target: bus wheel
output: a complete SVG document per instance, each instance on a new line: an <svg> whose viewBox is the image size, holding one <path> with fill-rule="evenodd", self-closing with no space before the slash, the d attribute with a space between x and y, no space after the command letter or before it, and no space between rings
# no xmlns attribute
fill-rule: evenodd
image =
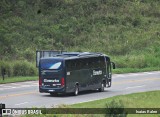
<svg viewBox="0 0 160 117"><path fill-rule="evenodd" d="M105 87L104 83L105 82L101 83L101 88L99 88L99 92L104 92L104 87Z"/></svg>
<svg viewBox="0 0 160 117"><path fill-rule="evenodd" d="M75 85L74 95L77 96L79 92L79 88L78 85Z"/></svg>

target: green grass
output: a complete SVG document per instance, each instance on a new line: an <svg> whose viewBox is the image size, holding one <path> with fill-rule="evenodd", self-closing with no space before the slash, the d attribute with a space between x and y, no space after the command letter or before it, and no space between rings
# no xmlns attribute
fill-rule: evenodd
<svg viewBox="0 0 160 117"><path fill-rule="evenodd" d="M0 79L0 84L11 83L17 82L30 81L38 80L38 76L30 76L26 77L28 76L24 77L25 76L21 77L7 77L3 80L1 76Z"/></svg>
<svg viewBox="0 0 160 117"><path fill-rule="evenodd" d="M160 100L159 102L160 96L160 90L158 91L153 91L140 93L136 93L125 95L116 96L109 98L99 100L83 103L71 105L71 107L76 108L105 108L105 104L108 103L109 103L114 100L117 101L121 100L123 103L125 108L160 108Z"/></svg>
<svg viewBox="0 0 160 117"><path fill-rule="evenodd" d="M93 101L82 103L70 105L62 105L64 104L57 106L60 108L106 108L106 104L109 105L110 108L122 106L125 108L160 108L160 100L159 102L160 96L160 90L156 91L153 91L138 93L129 94L125 95L114 96L114 97L104 99ZM45 117L79 117L104 117L104 114L94 114L96 115L90 114L65 114L61 114L55 115L57 114L49 115L51 114L46 114ZM155 114L128 114L127 117L132 117L136 116L141 117L147 116L148 117L160 117L160 115ZM45 115L39 115L38 116L42 117ZM27 115L27 117L31 116L29 115Z"/></svg>
<svg viewBox="0 0 160 117"><path fill-rule="evenodd" d="M105 108L106 106L106 104L111 104L112 101L114 101L119 104L119 102L123 102L122 103L125 108L160 108L160 100L159 102L160 96L160 90L158 91L154 91L139 93L130 94L126 95L115 96L110 98L103 99L89 102L77 104L71 105L72 108ZM143 117L145 116L150 117L154 116L152 117L159 117L160 115L156 115L155 113L155 115L151 114L152 115L142 114L130 114L126 117L138 116L139 117ZM109 105L112 107L115 105ZM101 116L103 116L102 114Z"/></svg>
<svg viewBox="0 0 160 117"><path fill-rule="evenodd" d="M160 26L159 14L160 8L160 2L157 0L111 0L107 1L101 0L100 1L94 0L89 1L87 0L55 0L57 1L49 0L36 0L32 2L16 0L9 2L7 0L3 0L0 4L1 12L1 18L0 33L1 39L0 48L0 59L5 61L16 60L26 60L30 62L34 62L36 54L35 52L38 48L38 50L56 50L79 51L83 51L102 52L119 59L119 56L131 56L128 60L132 63L127 66L149 66L146 64L154 65L158 65L158 59L153 64L151 60L146 60L144 54L147 54L149 59L159 58L160 52L159 45L160 47L160 32L159 34ZM131 61L135 58L140 63L133 65L135 62Z"/></svg>

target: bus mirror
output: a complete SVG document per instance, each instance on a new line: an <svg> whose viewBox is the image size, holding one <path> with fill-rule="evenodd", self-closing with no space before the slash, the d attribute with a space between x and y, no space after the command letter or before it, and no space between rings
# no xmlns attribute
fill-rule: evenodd
<svg viewBox="0 0 160 117"><path fill-rule="evenodd" d="M113 69L115 69L115 63L113 62L111 62Z"/></svg>

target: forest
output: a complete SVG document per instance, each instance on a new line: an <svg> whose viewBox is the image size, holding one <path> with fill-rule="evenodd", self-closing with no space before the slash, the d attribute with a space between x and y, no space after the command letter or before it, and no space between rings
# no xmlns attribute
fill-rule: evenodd
<svg viewBox="0 0 160 117"><path fill-rule="evenodd" d="M160 70L160 0L1 0L0 3L0 69L5 68L8 76L33 76L37 75L37 69L35 64L36 50L63 50L67 51L92 52L101 52L110 56L112 60L116 63L116 67L120 69L141 69Z"/></svg>

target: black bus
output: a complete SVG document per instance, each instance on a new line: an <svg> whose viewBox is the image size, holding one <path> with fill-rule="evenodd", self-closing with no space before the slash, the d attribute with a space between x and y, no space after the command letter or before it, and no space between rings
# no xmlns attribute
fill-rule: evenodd
<svg viewBox="0 0 160 117"><path fill-rule="evenodd" d="M110 59L107 55L99 53L81 52L61 52L54 54L51 56L42 56L37 59L39 61L37 65L39 69L39 92L42 93L49 93L52 95L60 93L74 93L74 95L78 95L79 91L90 90L95 90L104 91L104 87L111 87L112 77L112 72L111 68L115 69L115 65L114 63L110 61ZM37 53L42 53L42 51L37 51Z"/></svg>

